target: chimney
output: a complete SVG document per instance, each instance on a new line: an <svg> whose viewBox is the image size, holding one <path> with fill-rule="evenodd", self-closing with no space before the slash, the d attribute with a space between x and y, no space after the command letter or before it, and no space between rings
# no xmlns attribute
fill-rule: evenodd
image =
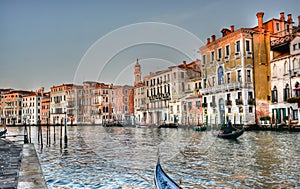
<svg viewBox="0 0 300 189"><path fill-rule="evenodd" d="M207 44L210 44L210 38L207 38Z"/></svg>
<svg viewBox="0 0 300 189"><path fill-rule="evenodd" d="M300 14L298 17L298 25L300 28Z"/></svg>
<svg viewBox="0 0 300 189"><path fill-rule="evenodd" d="M234 32L234 25L231 25L230 28L231 32Z"/></svg>
<svg viewBox="0 0 300 189"><path fill-rule="evenodd" d="M217 36L213 35L210 37L212 38L212 42L214 42L216 38L216 37Z"/></svg>
<svg viewBox="0 0 300 189"><path fill-rule="evenodd" d="M185 69L186 67L186 61L183 61L183 65Z"/></svg>
<svg viewBox="0 0 300 189"><path fill-rule="evenodd" d="M262 29L263 27L263 18L264 12L259 12L256 14L258 21L258 28Z"/></svg>
<svg viewBox="0 0 300 189"><path fill-rule="evenodd" d="M287 17L288 15L288 20L286 20L290 23L294 22L293 21L292 16L292 14L288 14Z"/></svg>
<svg viewBox="0 0 300 189"><path fill-rule="evenodd" d="M281 12L280 15L280 20L283 21L285 20L284 13L285 12Z"/></svg>

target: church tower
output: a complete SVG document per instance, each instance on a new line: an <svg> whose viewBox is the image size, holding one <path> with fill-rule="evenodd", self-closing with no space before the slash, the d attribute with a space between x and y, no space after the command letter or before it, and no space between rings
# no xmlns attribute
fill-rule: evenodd
<svg viewBox="0 0 300 189"><path fill-rule="evenodd" d="M138 59L137 59L134 70L134 86L139 85L137 84L141 83L141 67L138 61Z"/></svg>

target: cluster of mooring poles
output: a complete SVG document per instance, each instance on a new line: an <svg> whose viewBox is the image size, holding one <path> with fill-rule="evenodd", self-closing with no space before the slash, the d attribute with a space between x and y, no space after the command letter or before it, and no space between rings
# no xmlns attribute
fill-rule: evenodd
<svg viewBox="0 0 300 189"><path fill-rule="evenodd" d="M62 149L63 139L63 126L64 128L64 146L66 149L68 141L67 132L67 120L65 115L65 119L61 119L61 124L57 126L61 127L60 128L59 136L60 146ZM37 131L38 137L38 143L40 146L42 150L43 148L43 134L41 122L39 119L37 126L38 132ZM47 120L46 127L46 145L49 146L51 145L51 129L48 118ZM53 141L55 145L56 143L56 125L53 125ZM31 129L29 125L29 141L31 144ZM27 133L27 129L25 124L25 127L24 132ZM25 139L24 139L24 143L25 143ZM24 136L25 138L25 133L24 134Z"/></svg>

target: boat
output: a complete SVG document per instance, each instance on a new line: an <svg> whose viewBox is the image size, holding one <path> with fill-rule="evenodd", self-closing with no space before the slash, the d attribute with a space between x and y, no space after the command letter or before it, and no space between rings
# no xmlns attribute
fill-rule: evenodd
<svg viewBox="0 0 300 189"><path fill-rule="evenodd" d="M157 189L181 189L181 187L166 174L162 168L160 164L159 157L158 159L155 171L154 179L155 185Z"/></svg>
<svg viewBox="0 0 300 189"><path fill-rule="evenodd" d="M199 125L193 128L195 129L193 130L198 131L205 131L207 129L206 126L202 125Z"/></svg>
<svg viewBox="0 0 300 189"><path fill-rule="evenodd" d="M124 125L119 122L113 121L115 122L108 122L102 125L105 127L124 127L122 126Z"/></svg>
<svg viewBox="0 0 300 189"><path fill-rule="evenodd" d="M7 129L6 129L2 131L0 131L0 137L6 134L7 133Z"/></svg>
<svg viewBox="0 0 300 189"><path fill-rule="evenodd" d="M241 136L244 132L244 127L243 129L235 131L231 133L227 133L219 132L217 135L217 137L227 139L236 139Z"/></svg>
<svg viewBox="0 0 300 189"><path fill-rule="evenodd" d="M178 128L178 124L172 123L164 123L160 125L159 124L158 128Z"/></svg>

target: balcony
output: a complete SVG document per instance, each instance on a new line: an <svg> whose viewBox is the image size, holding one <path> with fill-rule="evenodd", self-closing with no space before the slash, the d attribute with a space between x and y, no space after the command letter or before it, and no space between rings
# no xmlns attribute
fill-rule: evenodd
<svg viewBox="0 0 300 189"><path fill-rule="evenodd" d="M255 105L255 99L248 99L248 105Z"/></svg>
<svg viewBox="0 0 300 189"><path fill-rule="evenodd" d="M230 100L226 100L225 102L226 106L231 106L232 105L232 101Z"/></svg>
<svg viewBox="0 0 300 189"><path fill-rule="evenodd" d="M232 91L237 90L243 87L248 87L251 85L248 86L248 84L244 84L244 86L243 85L241 82L234 82L236 83L232 83L224 84L208 88L201 89L200 91L201 95L206 94L212 94L228 91Z"/></svg>
<svg viewBox="0 0 300 189"><path fill-rule="evenodd" d="M243 100L241 99L236 99L236 105L243 105Z"/></svg>
<svg viewBox="0 0 300 189"><path fill-rule="evenodd" d="M224 58L224 62L228 62L230 60L229 56L225 56Z"/></svg>
<svg viewBox="0 0 300 189"><path fill-rule="evenodd" d="M216 103L214 102L210 102L210 107L215 108L216 107Z"/></svg>
<svg viewBox="0 0 300 189"><path fill-rule="evenodd" d="M253 53L249 51L247 51L246 54L246 58L252 58L253 57Z"/></svg>
<svg viewBox="0 0 300 189"><path fill-rule="evenodd" d="M236 52L235 55L236 60L237 59L240 58L241 55L240 52Z"/></svg>
<svg viewBox="0 0 300 189"><path fill-rule="evenodd" d="M287 52L289 51L289 44L292 39L293 39L292 35L285 35L287 36L277 37L279 38L275 38L272 40L271 38L271 44L270 42L271 49L272 51Z"/></svg>

